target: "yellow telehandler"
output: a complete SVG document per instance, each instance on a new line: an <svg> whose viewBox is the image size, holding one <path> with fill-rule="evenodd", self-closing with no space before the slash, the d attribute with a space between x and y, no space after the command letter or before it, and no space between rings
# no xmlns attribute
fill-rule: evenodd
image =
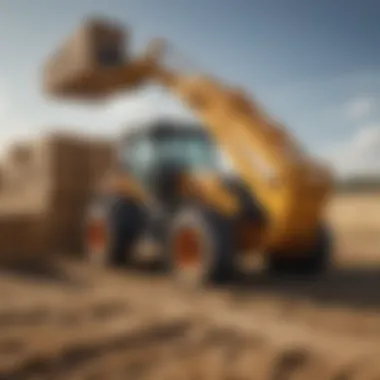
<svg viewBox="0 0 380 380"><path fill-rule="evenodd" d="M126 90L131 91L150 83L158 84L169 90L197 115L201 121L199 125L163 119L155 121L127 133L121 142L120 169L103 182L103 191L91 206L87 232L88 247L91 255L104 254L112 264L127 264L133 244L143 235L153 237L161 249L163 259L175 277L198 284L231 281L235 276L238 255L261 254L270 272L314 275L324 272L328 267L331 259L332 245L329 228L325 225L323 213L326 201L332 186L332 173L307 154L284 128L265 113L256 101L250 100L244 92L232 87L209 75L190 73L166 61L176 52L165 40L154 40L138 58L128 56L125 51L127 30L112 21L91 19L86 21L56 54L49 58L44 69L44 89L50 96L75 100L98 101ZM227 154L233 164L234 175L226 175L221 171L217 151L221 150Z"/></svg>

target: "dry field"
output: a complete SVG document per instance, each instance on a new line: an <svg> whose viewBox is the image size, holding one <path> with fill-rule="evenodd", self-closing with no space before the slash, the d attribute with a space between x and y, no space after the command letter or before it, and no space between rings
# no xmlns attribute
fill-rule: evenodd
<svg viewBox="0 0 380 380"><path fill-rule="evenodd" d="M358 263L366 263L378 260L380 257L380 192L376 193L364 194L342 195L338 196L332 200L328 212L328 218L334 229L337 243L336 250L338 255L343 255L342 260L351 262L353 260Z"/></svg>
<svg viewBox="0 0 380 380"><path fill-rule="evenodd" d="M0 276L0 379L14 380L33 379L75 379L79 380L150 379L302 380L380 380L380 271L373 263L380 254L380 243L375 229L380 226L380 203L375 195L364 197L341 197L333 201L329 216L338 236L336 268L323 278L305 281L289 278L270 278L259 272L231 288L189 292L173 287L171 281L160 273L141 271L113 273L88 268L84 265L61 263L27 275L22 272L3 272Z"/></svg>

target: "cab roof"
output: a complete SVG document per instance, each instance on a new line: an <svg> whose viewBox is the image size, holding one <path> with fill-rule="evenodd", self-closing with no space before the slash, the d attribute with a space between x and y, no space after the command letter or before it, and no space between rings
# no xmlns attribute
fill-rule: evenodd
<svg viewBox="0 0 380 380"><path fill-rule="evenodd" d="M142 123L137 123L133 126L129 126L127 130L123 134L123 140L128 140L132 138L132 137L146 135L146 136L157 137L164 135L174 135L177 133L182 135L184 133L191 133L201 134L207 136L207 134L203 128L201 124L194 122L182 119L166 118L162 118Z"/></svg>

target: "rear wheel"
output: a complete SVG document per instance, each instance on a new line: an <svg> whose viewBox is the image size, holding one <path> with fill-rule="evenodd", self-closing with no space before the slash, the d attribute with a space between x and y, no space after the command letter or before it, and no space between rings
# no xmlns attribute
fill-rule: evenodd
<svg viewBox="0 0 380 380"><path fill-rule="evenodd" d="M209 283L222 284L230 281L234 278L235 272L235 251L234 236L231 222L225 217L214 211L201 206L191 206L180 210L173 219L169 233L169 266L176 280L188 286L195 287Z"/></svg>
<svg viewBox="0 0 380 380"><path fill-rule="evenodd" d="M320 226L315 244L308 252L304 252L300 255L296 257L287 257L285 253L275 252L270 253L268 259L268 268L270 273L277 274L310 275L318 275L324 273L329 269L331 262L331 239L330 234L327 228L323 226Z"/></svg>

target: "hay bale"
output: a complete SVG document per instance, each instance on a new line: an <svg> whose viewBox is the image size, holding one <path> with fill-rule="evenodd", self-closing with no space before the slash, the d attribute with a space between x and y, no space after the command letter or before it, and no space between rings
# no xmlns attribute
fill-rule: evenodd
<svg viewBox="0 0 380 380"><path fill-rule="evenodd" d="M3 190L8 193L10 193L30 191L31 187L34 188L33 182L34 183L41 185L43 181L43 175L41 176L39 160L34 142L31 141L27 143L17 143L12 145L8 151L3 163L4 179L4 183Z"/></svg>
<svg viewBox="0 0 380 380"><path fill-rule="evenodd" d="M18 198L14 197L14 199L4 198L0 198L0 264L4 264L17 263L33 259L41 260L49 253L50 249L49 236L50 232L49 227L49 222L43 209L37 204L33 207L27 198L22 201Z"/></svg>
<svg viewBox="0 0 380 380"><path fill-rule="evenodd" d="M7 191L0 195L0 216L2 220L0 227L4 230L10 228L0 243L0 256L5 252L22 252L13 255L18 260L29 253L31 257L40 255L33 247L41 247L37 250L44 250L81 253L83 249L83 224L86 210L96 183L114 162L114 154L113 143L105 139L90 139L86 137L73 134L61 133L54 133L40 139L29 145L27 150L22 150L20 146L15 146L6 163L7 173L6 179L7 185ZM24 235L32 229L27 224L33 225L32 230L42 223L46 226L44 232L34 231L36 243L31 236ZM26 166L21 170L15 168L14 162L23 162ZM33 222L25 222L25 218L29 221L33 219ZM12 243L17 240L17 244Z"/></svg>
<svg viewBox="0 0 380 380"><path fill-rule="evenodd" d="M77 95L96 96L103 93L104 89L101 84L100 79L102 68L122 64L125 60L125 54L124 45L126 38L126 30L114 22L95 19L86 19L80 26L61 46L56 53L49 58L44 68L43 78L45 90L50 94L63 96L68 95L73 96Z"/></svg>
<svg viewBox="0 0 380 380"><path fill-rule="evenodd" d="M50 237L51 245L50 243L51 250L55 252L76 255L81 254L84 248L83 229L83 216L74 215L70 217L65 217L61 216L52 220L51 229L51 233Z"/></svg>
<svg viewBox="0 0 380 380"><path fill-rule="evenodd" d="M85 214L96 180L102 177L113 161L113 144L104 139L91 139L77 135L55 134L44 140L43 144L47 165L45 169L45 175L49 180L49 187L48 200L52 232L52 246L56 251L67 252L75 252L79 253L83 251L83 222Z"/></svg>
<svg viewBox="0 0 380 380"><path fill-rule="evenodd" d="M89 163L89 176L90 184L91 188L95 188L99 182L105 176L108 171L114 167L117 161L116 156L116 151L114 145L111 141L107 141L93 141L89 143Z"/></svg>
<svg viewBox="0 0 380 380"><path fill-rule="evenodd" d="M73 200L86 199L94 186L116 162L113 142L106 139L90 139L86 136L82 136L78 134L61 133L55 132L25 146L15 145L3 165L9 186L14 192L21 188L38 186L49 189L50 198L58 198L56 204Z"/></svg>
<svg viewBox="0 0 380 380"><path fill-rule="evenodd" d="M11 163L7 156L7 158L3 163L3 181L2 192L8 193L8 194L17 192L21 190L24 186L25 182L25 178L22 171L16 169L12 161Z"/></svg>
<svg viewBox="0 0 380 380"><path fill-rule="evenodd" d="M8 156L14 165L23 167L28 165L30 162L33 154L31 145L28 143L16 143L11 146L9 151L8 152Z"/></svg>
<svg viewBox="0 0 380 380"><path fill-rule="evenodd" d="M85 147L77 136L58 134L52 134L43 138L37 142L36 147L38 159L38 170L39 174L35 177L45 182L51 194L57 193L62 194L67 194L71 196L74 194L85 194L88 190L89 182L87 164L87 155Z"/></svg>

